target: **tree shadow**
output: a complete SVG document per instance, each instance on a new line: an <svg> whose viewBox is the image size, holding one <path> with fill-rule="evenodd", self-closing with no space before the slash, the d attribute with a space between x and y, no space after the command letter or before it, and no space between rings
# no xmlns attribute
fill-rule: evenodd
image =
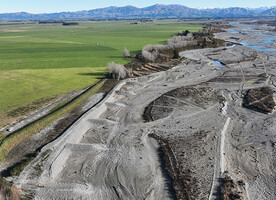
<svg viewBox="0 0 276 200"><path fill-rule="evenodd" d="M157 150L158 156L158 160L161 166L159 167L161 167L161 171L164 178L165 185L167 186L166 190L168 191L169 197L173 200L177 200L176 192L173 186L173 181L169 174L168 173L166 168L165 165L164 153L161 147L159 146Z"/></svg>
<svg viewBox="0 0 276 200"><path fill-rule="evenodd" d="M108 56L108 58L124 58L124 56Z"/></svg>
<svg viewBox="0 0 276 200"><path fill-rule="evenodd" d="M14 164L1 172L1 176L3 177L7 177L16 175L18 176L24 169L38 154L37 150L36 152L32 153L29 153L25 155L24 156L20 161ZM17 174L12 174L15 173Z"/></svg>
<svg viewBox="0 0 276 200"><path fill-rule="evenodd" d="M165 186L166 184L166 189L170 198L173 200L177 200L176 192L174 188L173 181L173 180L170 176L166 168L165 159L165 155L160 143L153 135L149 135L150 138L156 141L159 145L157 149L158 159L159 164L160 162L160 166L161 172L164 178Z"/></svg>
<svg viewBox="0 0 276 200"><path fill-rule="evenodd" d="M87 76L95 76L98 78L96 79L101 79L106 78L108 74L106 73L108 72L90 72L86 73L79 73L76 75Z"/></svg>
<svg viewBox="0 0 276 200"><path fill-rule="evenodd" d="M215 188L215 193L214 191L213 195L215 198L215 200L222 200L222 194L221 191L223 182L224 184L224 179L222 178L218 178L219 185Z"/></svg>
<svg viewBox="0 0 276 200"><path fill-rule="evenodd" d="M131 54L136 54L141 52L141 50L137 50L135 51L131 51Z"/></svg>

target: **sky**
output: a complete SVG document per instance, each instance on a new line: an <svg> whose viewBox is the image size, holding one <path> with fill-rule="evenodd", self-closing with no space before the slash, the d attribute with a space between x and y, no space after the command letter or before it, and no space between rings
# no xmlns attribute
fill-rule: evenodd
<svg viewBox="0 0 276 200"><path fill-rule="evenodd" d="M152 0L119 0L115 1L105 0L0 0L0 13L15 12L23 12L21 11L32 13L46 13L68 11L72 11L89 10L97 8L101 8L111 6L121 6L132 5L140 8L157 4L178 4L193 8L215 8L238 7L248 7L252 8L276 6L276 0L169 0L158 0L160 1Z"/></svg>

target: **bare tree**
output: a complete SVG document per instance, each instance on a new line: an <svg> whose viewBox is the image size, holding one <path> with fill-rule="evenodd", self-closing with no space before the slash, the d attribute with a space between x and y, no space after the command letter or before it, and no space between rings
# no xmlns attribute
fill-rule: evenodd
<svg viewBox="0 0 276 200"><path fill-rule="evenodd" d="M142 53L142 57L146 59L147 60L154 62L157 57L158 53L156 49L155 50L155 45L149 44L147 45L144 47L143 46Z"/></svg>
<svg viewBox="0 0 276 200"><path fill-rule="evenodd" d="M187 36L175 36L168 40L167 44L168 48L172 49L173 48L180 48L192 45L196 45L197 44L195 40L193 40L193 38L192 34L188 34Z"/></svg>
<svg viewBox="0 0 276 200"><path fill-rule="evenodd" d="M197 41L195 40L194 39L193 34L188 31L184 31L182 36L182 33L177 36L175 36L171 38L167 41L167 44L157 44L155 45L149 44L143 47L142 52L142 57L147 60L150 61L154 62L158 56L158 52L163 51L161 50L176 49L194 45L197 45ZM173 57L178 57L175 53L175 56Z"/></svg>
<svg viewBox="0 0 276 200"><path fill-rule="evenodd" d="M156 53L158 52L152 52L144 51L143 49L142 54L143 58L144 58L149 61L154 62L156 59L158 54Z"/></svg>
<svg viewBox="0 0 276 200"><path fill-rule="evenodd" d="M130 53L126 47L124 47L124 57L130 57Z"/></svg>
<svg viewBox="0 0 276 200"><path fill-rule="evenodd" d="M129 76L129 72L125 67L124 65L113 63L115 62L112 62L107 65L107 67L109 72L109 76L114 79L118 79L118 80L122 78L127 78L125 77Z"/></svg>

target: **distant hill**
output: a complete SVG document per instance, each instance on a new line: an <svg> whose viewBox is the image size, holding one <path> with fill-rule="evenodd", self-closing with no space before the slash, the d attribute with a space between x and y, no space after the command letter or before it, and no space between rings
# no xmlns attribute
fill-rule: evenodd
<svg viewBox="0 0 276 200"><path fill-rule="evenodd" d="M52 13L42 14L32 14L24 12L12 13L6 13L0 14L0 20L48 20L53 19L53 20L76 19L111 19L134 18L218 18L247 17L258 17L269 16L276 17L276 7L269 8L265 8L265 7L253 9L236 7L228 8L201 9L190 8L180 5L167 5L157 4L155 5L143 8L138 8L133 6L115 7L114 6L110 7L103 8L85 11L69 12Z"/></svg>
<svg viewBox="0 0 276 200"><path fill-rule="evenodd" d="M269 9L262 12L261 14L264 16L276 16L276 7Z"/></svg>
<svg viewBox="0 0 276 200"><path fill-rule="evenodd" d="M252 8L247 8L253 10L260 12L262 12L276 7L276 6L272 6L274 7L266 7Z"/></svg>

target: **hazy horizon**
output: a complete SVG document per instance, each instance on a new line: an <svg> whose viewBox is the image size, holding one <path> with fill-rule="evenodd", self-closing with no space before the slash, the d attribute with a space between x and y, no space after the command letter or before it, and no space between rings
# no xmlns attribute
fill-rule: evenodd
<svg viewBox="0 0 276 200"><path fill-rule="evenodd" d="M157 2L152 0L146 1L144 0L137 2L130 0L123 0L115 3L111 3L106 0L103 0L100 2L85 0L73 1L75 0L58 0L60 1L49 0L46 2L38 2L34 0L26 0L23 2L19 0L9 0L11 1L1 3L0 13L5 13L26 12L34 14L52 13L59 12L73 12L85 10L91 10L99 8L103 8L113 6L119 7L128 6L134 6L140 8L151 6L157 4L163 4L167 5L176 4L198 9L205 8L220 8L239 7L248 8L271 7L276 5L275 0L268 0L264 2L257 0L248 0L242 1L238 0L234 0L230 2L225 0L216 1L212 0L197 0L184 2L179 0L171 1L161 0Z"/></svg>

